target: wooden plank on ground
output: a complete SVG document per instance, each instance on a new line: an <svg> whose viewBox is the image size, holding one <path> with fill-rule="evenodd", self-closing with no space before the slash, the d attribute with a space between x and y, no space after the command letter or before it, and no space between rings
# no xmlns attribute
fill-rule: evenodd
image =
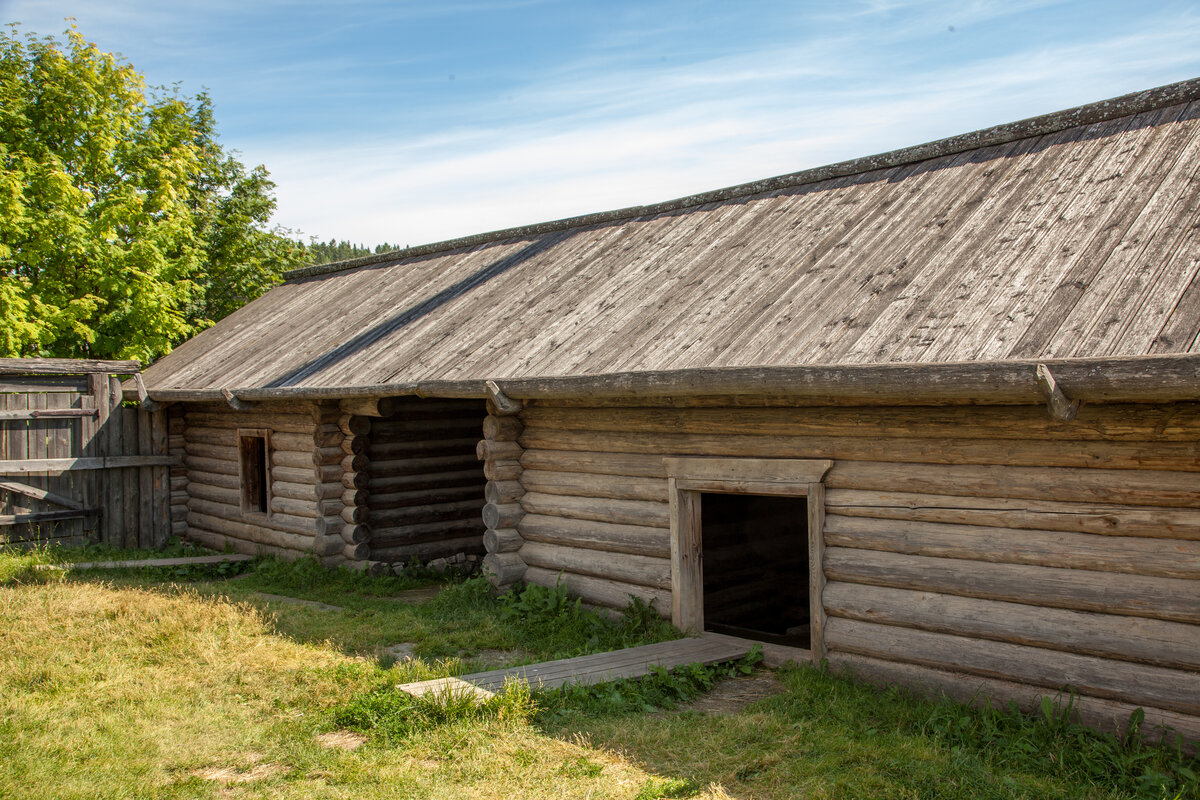
<svg viewBox="0 0 1200 800"><path fill-rule="evenodd" d="M737 660L748 654L754 642L710 632L696 638L687 638L604 653L460 676L456 679L490 692L499 691L510 680L525 680L535 688L556 688L569 684L590 685L615 680L639 677L650 674L652 667L673 668L693 663L710 664ZM446 679L402 684L397 688L417 697L431 692L446 691L449 684Z"/></svg>
<svg viewBox="0 0 1200 800"><path fill-rule="evenodd" d="M221 554L219 555L152 559L142 559L96 562L84 562L62 565L76 570L99 569L141 568L183 566L192 565L210 565L214 564L243 562L253 560L254 556L242 554Z"/></svg>

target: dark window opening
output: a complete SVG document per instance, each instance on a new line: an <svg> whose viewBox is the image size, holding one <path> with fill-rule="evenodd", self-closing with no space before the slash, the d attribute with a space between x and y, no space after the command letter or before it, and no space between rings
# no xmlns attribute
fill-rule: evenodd
<svg viewBox="0 0 1200 800"><path fill-rule="evenodd" d="M269 476L268 472L269 458L267 438L265 435L251 435L241 434L239 438L241 473L241 493L242 507L244 511L265 513L269 512Z"/></svg>
<svg viewBox="0 0 1200 800"><path fill-rule="evenodd" d="M807 499L803 497L772 497L735 494L702 493L701 501L701 534L705 630L810 649L808 529Z"/></svg>

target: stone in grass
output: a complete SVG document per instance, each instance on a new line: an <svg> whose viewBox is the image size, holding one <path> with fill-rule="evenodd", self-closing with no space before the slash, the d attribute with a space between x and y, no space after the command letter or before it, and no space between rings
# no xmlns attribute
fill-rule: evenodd
<svg viewBox="0 0 1200 800"><path fill-rule="evenodd" d="M426 566L432 571L441 573L446 571L450 565L446 558L438 558L430 561Z"/></svg>
<svg viewBox="0 0 1200 800"><path fill-rule="evenodd" d="M367 741L366 737L358 733L342 730L325 733L316 736L316 741L323 746L333 749L355 750Z"/></svg>
<svg viewBox="0 0 1200 800"><path fill-rule="evenodd" d="M383 648L383 652L397 661L405 661L413 659L416 646L416 643L407 642L403 642Z"/></svg>

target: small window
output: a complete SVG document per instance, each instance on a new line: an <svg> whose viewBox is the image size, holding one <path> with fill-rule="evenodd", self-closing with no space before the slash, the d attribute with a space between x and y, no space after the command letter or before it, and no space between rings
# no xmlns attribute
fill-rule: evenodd
<svg viewBox="0 0 1200 800"><path fill-rule="evenodd" d="M270 471L269 436L266 430L239 430L241 505L243 513L270 513Z"/></svg>

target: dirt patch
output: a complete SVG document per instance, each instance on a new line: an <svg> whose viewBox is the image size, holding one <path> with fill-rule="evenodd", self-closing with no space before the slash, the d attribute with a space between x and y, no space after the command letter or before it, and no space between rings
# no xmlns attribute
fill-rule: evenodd
<svg viewBox="0 0 1200 800"><path fill-rule="evenodd" d="M408 603L421 603L426 602L434 598L443 590L444 586L440 584L433 585L399 592L389 598L397 602Z"/></svg>
<svg viewBox="0 0 1200 800"><path fill-rule="evenodd" d="M459 658L473 663L483 670L487 670L515 663L528 659L529 654L522 650L508 650L485 648L473 654L460 653Z"/></svg>
<svg viewBox="0 0 1200 800"><path fill-rule="evenodd" d="M260 764L248 770L241 770L230 767L209 767L192 773L199 778L224 784L237 784L246 783L272 777L281 774L286 771L283 766L276 764Z"/></svg>
<svg viewBox="0 0 1200 800"><path fill-rule="evenodd" d="M381 653L397 662L409 660L413 658L416 647L416 643L406 642L391 645L383 648Z"/></svg>
<svg viewBox="0 0 1200 800"><path fill-rule="evenodd" d="M341 607L319 602L268 593L256 592L253 596L254 598L267 601L310 608L323 611L340 611L345 610Z"/></svg>
<svg viewBox="0 0 1200 800"><path fill-rule="evenodd" d="M354 750L363 745L367 740L365 736L351 731L334 731L316 736L316 741L323 746L333 749Z"/></svg>
<svg viewBox="0 0 1200 800"><path fill-rule="evenodd" d="M709 714L721 714L730 715L739 713L745 706L762 699L783 693L785 688L772 672L763 672L724 680L717 684L705 695L686 705L682 705L672 713L678 713L682 711L693 711Z"/></svg>

